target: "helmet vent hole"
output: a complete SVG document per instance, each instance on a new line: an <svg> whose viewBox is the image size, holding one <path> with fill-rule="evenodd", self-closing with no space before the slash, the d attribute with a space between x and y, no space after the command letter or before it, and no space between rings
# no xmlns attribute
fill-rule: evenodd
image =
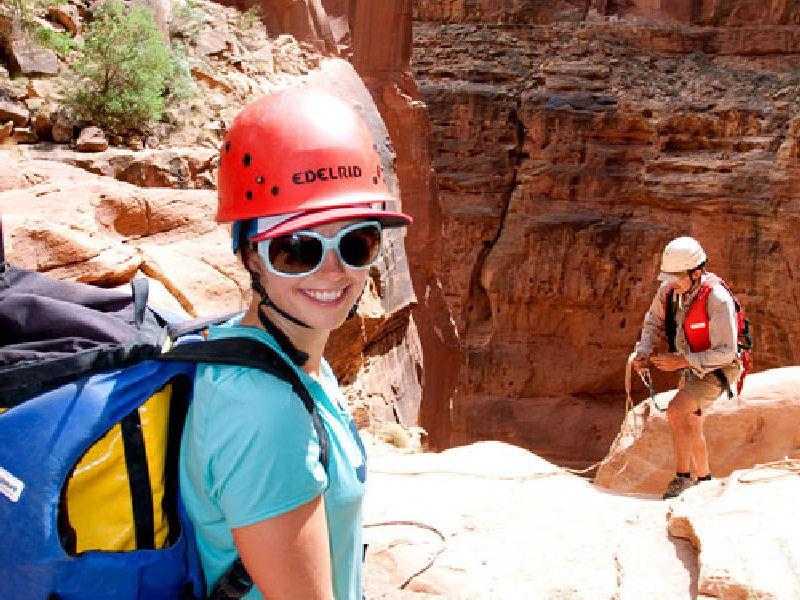
<svg viewBox="0 0 800 600"><path fill-rule="evenodd" d="M248 201L253 199L253 192L252 190L248 190L245 195Z"/></svg>
<svg viewBox="0 0 800 600"><path fill-rule="evenodd" d="M279 188L278 186L274 186L271 188L271 192L273 196L277 196L280 192Z"/></svg>
<svg viewBox="0 0 800 600"><path fill-rule="evenodd" d="M263 184L265 180L263 176L260 175L256 177L256 183L259 184Z"/></svg>
<svg viewBox="0 0 800 600"><path fill-rule="evenodd" d="M225 150L226 152L230 152L231 144L230 140L225 143Z"/></svg>
<svg viewBox="0 0 800 600"><path fill-rule="evenodd" d="M245 153L243 157L243 161L242 161L244 166L247 167L251 164L251 156L249 153Z"/></svg>
<svg viewBox="0 0 800 600"><path fill-rule="evenodd" d="M373 182L373 184L377 185L378 183L378 178L377 176L373 176L372 180Z"/></svg>

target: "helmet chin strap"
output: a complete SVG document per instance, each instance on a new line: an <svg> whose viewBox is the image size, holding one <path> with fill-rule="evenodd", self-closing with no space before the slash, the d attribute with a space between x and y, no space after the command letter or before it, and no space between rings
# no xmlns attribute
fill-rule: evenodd
<svg viewBox="0 0 800 600"><path fill-rule="evenodd" d="M260 297L259 313L259 318L267 330L270 330L263 321L268 320L265 315L265 311L260 308L271 308L284 318L297 325L307 329L312 329L312 327L303 321L295 317L279 307L273 302L264 288L260 280L256 274L248 269L251 276L251 284L253 289ZM360 301L366 288L366 284L362 289L356 301L349 311L347 316L347 320L351 319L356 315Z"/></svg>
<svg viewBox="0 0 800 600"><path fill-rule="evenodd" d="M356 316L361 299L366 288L366 283L360 293L354 304L349 311L347 317L348 321Z"/></svg>
<svg viewBox="0 0 800 600"><path fill-rule="evenodd" d="M253 290L260 296L259 317L264 325L264 312L260 307L271 308L284 318L297 325L310 330L312 327L306 323L290 314L279 307L273 302L266 291L257 275L252 270L250 272Z"/></svg>

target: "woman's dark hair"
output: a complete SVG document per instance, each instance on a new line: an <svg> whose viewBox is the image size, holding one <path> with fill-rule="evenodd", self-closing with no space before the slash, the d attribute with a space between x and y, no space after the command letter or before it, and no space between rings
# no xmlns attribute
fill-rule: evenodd
<svg viewBox="0 0 800 600"><path fill-rule="evenodd" d="M245 264L245 249L250 249L251 245L248 236L251 222L250 220L241 221L238 231L237 247L240 260Z"/></svg>

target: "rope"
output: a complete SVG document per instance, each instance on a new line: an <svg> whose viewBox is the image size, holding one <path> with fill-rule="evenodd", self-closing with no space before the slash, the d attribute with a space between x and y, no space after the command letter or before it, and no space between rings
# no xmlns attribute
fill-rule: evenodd
<svg viewBox="0 0 800 600"><path fill-rule="evenodd" d="M626 428L629 417L633 414L632 410L634 406L631 393L632 387L632 365L637 353L632 352L629 356L626 362L625 379L625 387L626 397L624 418L619 431L609 448L613 448L622 436ZM567 472L578 475L583 475L601 466L605 462L606 456L603 459L583 469L578 469L562 468ZM652 382L649 378L649 370L646 378L640 373L642 380L648 387L651 393L650 397L652 404L658 408L655 404Z"/></svg>
<svg viewBox="0 0 800 600"><path fill-rule="evenodd" d="M400 585L398 589L403 590L409 585L411 581L429 569L434 563L437 558L443 553L446 548L446 539L443 533L438 529L430 525L418 521L406 520L395 520L366 524L362 527L366 528L388 526L408 526L421 528L435 533L440 539L442 544L423 567L410 576Z"/></svg>
<svg viewBox="0 0 800 600"><path fill-rule="evenodd" d="M800 474L800 459L791 459L787 458L756 465L750 468L744 473L737 477L739 482L747 484L758 483ZM768 469L774 472L770 475L757 475L757 471L767 471ZM748 477L746 473L754 473Z"/></svg>
<svg viewBox="0 0 800 600"><path fill-rule="evenodd" d="M464 476L485 479L508 481L519 481L532 480L566 474L567 469L560 467L556 467L560 470L545 472L536 472L525 475L515 476L507 476L484 474L465 471L457 471L441 469L434 469L422 471L399 471L371 470L370 472L379 474L392 475L414 476L435 474L440 475L442 474Z"/></svg>

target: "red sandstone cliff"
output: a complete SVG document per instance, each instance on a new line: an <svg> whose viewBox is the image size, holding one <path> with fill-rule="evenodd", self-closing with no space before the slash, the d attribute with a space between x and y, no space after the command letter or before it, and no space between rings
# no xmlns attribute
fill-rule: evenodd
<svg viewBox="0 0 800 600"><path fill-rule="evenodd" d="M452 444L479 439L498 439L521 444L555 460L576 464L603 456L621 421L623 368L655 286L658 255L665 242L681 233L696 236L709 250L710 268L730 281L754 321L758 369L795 364L800 354L800 286L795 273L800 255L799 143L800 41L796 2L775 3L751 20L755 2L694 2L690 25L676 24L677 15L651 10L649 21L631 16L668 3L618 2L587 12L586 20L566 2L420 2L416 6L416 22L413 64L416 80L432 119L431 143L443 214L445 291L460 331L465 360L453 413Z"/></svg>
<svg viewBox="0 0 800 600"><path fill-rule="evenodd" d="M619 424L621 370L651 295L658 251L669 238L685 232L696 236L708 247L714 269L736 286L756 324L757 360L761 369L796 362L797 288L791 273L799 252L789 224L797 221L798 127L794 102L800 92L796 67L800 50L797 2L777 0L766 7L754 0L545 0L522 2L516 0L353 2L323 2L336 31L346 31L352 62L372 93L395 144L403 206L418 219L406 242L418 307L415 312L425 356L422 420L436 446L489 438L516 442L557 460L578 463L603 456ZM409 70L411 11L414 15L413 78ZM450 332L448 306L458 325L460 341ZM306 1L308 22L319 10ZM302 28L294 25L285 30L303 38ZM266 11L277 11L279 2L264 2Z"/></svg>

